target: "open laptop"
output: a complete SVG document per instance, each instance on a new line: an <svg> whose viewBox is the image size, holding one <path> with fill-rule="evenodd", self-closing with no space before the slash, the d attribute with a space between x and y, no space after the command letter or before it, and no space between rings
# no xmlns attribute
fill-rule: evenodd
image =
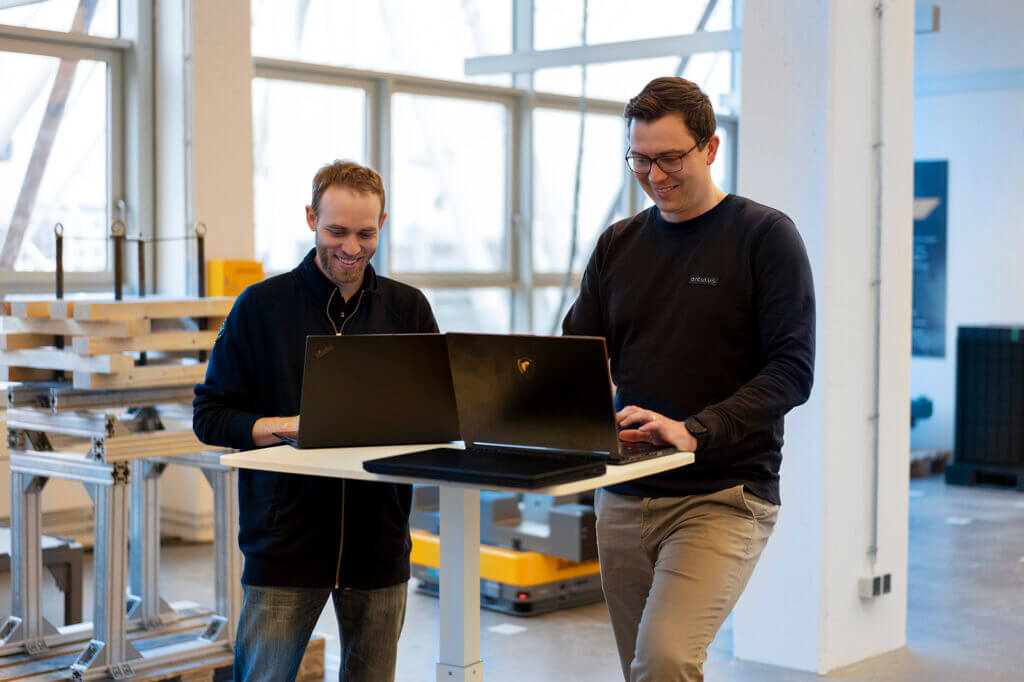
<svg viewBox="0 0 1024 682"><path fill-rule="evenodd" d="M622 442L618 438L605 342L600 337L556 337L473 334L447 334L446 339L462 437L467 450L438 449L366 461L363 466L369 472L527 488L535 488L602 475L607 465L673 453L675 448Z"/></svg>
<svg viewBox="0 0 1024 682"><path fill-rule="evenodd" d="M298 448L314 448L448 442L460 439L457 413L449 369L445 337L439 334L402 334L398 335L307 336L297 439L281 434L274 434Z"/></svg>

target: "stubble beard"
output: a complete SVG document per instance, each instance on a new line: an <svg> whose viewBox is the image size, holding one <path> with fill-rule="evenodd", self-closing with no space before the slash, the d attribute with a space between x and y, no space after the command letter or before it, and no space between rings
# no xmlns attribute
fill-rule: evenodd
<svg viewBox="0 0 1024 682"><path fill-rule="evenodd" d="M360 282L364 275L366 267L370 257L368 254L363 258L361 267L356 270L351 271L347 271L337 268L333 258L326 248L317 243L316 248L317 257L322 267L329 273L329 277L335 285ZM365 253L361 252L360 257L364 257Z"/></svg>

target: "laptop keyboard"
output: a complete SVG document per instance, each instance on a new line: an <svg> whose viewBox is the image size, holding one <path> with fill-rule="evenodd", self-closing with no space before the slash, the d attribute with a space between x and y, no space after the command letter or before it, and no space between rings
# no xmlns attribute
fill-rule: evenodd
<svg viewBox="0 0 1024 682"><path fill-rule="evenodd" d="M475 444L463 452L473 455L477 454L507 456L523 456L549 458L555 458L565 463L578 464L598 459L609 464L622 465L675 453L676 449L670 446L654 445L647 442L618 441L619 451L618 456L610 458L602 454L589 455L581 454L568 454L556 451L536 449L517 449L511 446L499 447Z"/></svg>
<svg viewBox="0 0 1024 682"><path fill-rule="evenodd" d="M513 446L498 447L474 444L463 451L468 455L481 455L495 457L528 457L552 459L568 465L580 465L593 462L599 458L592 455L572 454L551 450L546 450L530 448L524 448L520 449Z"/></svg>
<svg viewBox="0 0 1024 682"><path fill-rule="evenodd" d="M670 454L676 451L670 446L658 446L645 442L619 441L619 456L610 463L616 464L627 464L646 459L649 459Z"/></svg>

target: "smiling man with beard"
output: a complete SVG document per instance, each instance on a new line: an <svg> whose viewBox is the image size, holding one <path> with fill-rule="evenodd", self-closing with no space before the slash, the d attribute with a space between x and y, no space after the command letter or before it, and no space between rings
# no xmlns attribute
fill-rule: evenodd
<svg viewBox="0 0 1024 682"><path fill-rule="evenodd" d="M333 598L341 642L340 680L394 680L398 637L403 623L409 575L411 486L245 470L239 472L240 546L245 558L243 577L244 599L236 641L234 674L236 680L294 680L312 632L327 599ZM428 303L420 290L377 275L371 264L386 217L384 186L377 172L352 162L337 161L317 171L305 220L315 235L315 246L295 269L247 288L238 298L213 348L205 381L195 387L194 430L202 442L245 450L280 443L274 433L297 433L306 335L340 334L437 333L438 327ZM338 385L338 393L357 398L360 386Z"/></svg>

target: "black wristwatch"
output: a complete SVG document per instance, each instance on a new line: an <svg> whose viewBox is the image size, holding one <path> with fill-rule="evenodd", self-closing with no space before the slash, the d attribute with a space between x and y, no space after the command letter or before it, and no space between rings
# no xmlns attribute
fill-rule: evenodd
<svg viewBox="0 0 1024 682"><path fill-rule="evenodd" d="M697 444L695 451L698 452L704 449L707 444L709 436L709 430L697 417L691 416L684 421L685 427L696 440Z"/></svg>

